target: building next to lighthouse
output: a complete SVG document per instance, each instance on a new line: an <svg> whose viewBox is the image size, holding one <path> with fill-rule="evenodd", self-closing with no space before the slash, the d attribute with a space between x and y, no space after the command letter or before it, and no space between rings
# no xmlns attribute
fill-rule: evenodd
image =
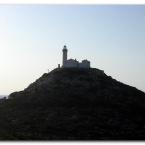
<svg viewBox="0 0 145 145"><path fill-rule="evenodd" d="M63 51L62 65L63 68L90 68L90 61L86 60L88 59L82 60L82 62L80 62L75 59L67 59L67 54L68 50L66 46L66 44L63 48L62 53Z"/></svg>

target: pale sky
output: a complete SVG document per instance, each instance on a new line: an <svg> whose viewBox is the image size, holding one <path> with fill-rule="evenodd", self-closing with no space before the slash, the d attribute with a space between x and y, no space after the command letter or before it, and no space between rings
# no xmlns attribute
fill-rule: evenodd
<svg viewBox="0 0 145 145"><path fill-rule="evenodd" d="M49 70L56 68L58 63L62 64L62 49L64 44L66 44L68 48L68 58L77 58L80 62L83 59L87 59L91 61L91 66L100 69L104 70L105 73L124 83L135 87L145 92L145 5L77 5L36 5L0 5L0 95L7 95L13 92L22 90Z"/></svg>

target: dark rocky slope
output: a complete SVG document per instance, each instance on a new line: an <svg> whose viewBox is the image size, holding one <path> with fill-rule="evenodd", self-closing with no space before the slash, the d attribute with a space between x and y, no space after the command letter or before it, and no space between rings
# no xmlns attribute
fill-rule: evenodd
<svg viewBox="0 0 145 145"><path fill-rule="evenodd" d="M98 69L64 69L56 69L47 74L45 74L33 83L27 88L24 91L12 93L7 100L3 100L0 104L0 139L3 140L112 140L145 139L145 93L142 92L133 87L124 84L113 79Z"/></svg>

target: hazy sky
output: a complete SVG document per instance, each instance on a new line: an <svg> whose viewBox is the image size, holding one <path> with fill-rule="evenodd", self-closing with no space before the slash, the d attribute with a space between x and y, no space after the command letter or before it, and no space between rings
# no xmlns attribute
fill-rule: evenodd
<svg viewBox="0 0 145 145"><path fill-rule="evenodd" d="M145 6L125 5L103 5L105 6L97 5L0 5L0 94L8 94L14 91L22 90L37 79L44 73L57 67L58 63L62 64L62 48L65 43L68 48L68 57L77 59L80 61L86 58L91 61L91 66L104 70L106 74L120 81L133 86L141 90L145 91Z"/></svg>

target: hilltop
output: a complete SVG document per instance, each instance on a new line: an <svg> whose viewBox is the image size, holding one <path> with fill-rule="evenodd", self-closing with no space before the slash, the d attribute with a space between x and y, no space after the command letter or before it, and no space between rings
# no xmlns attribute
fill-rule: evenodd
<svg viewBox="0 0 145 145"><path fill-rule="evenodd" d="M105 74L104 72L98 69L92 68L85 69L81 68L57 68L50 72L44 74L32 84L22 91L13 93L7 98L10 98L0 103L0 139L3 140L75 140L108 140L145 139L145 93L131 86L122 83Z"/></svg>

